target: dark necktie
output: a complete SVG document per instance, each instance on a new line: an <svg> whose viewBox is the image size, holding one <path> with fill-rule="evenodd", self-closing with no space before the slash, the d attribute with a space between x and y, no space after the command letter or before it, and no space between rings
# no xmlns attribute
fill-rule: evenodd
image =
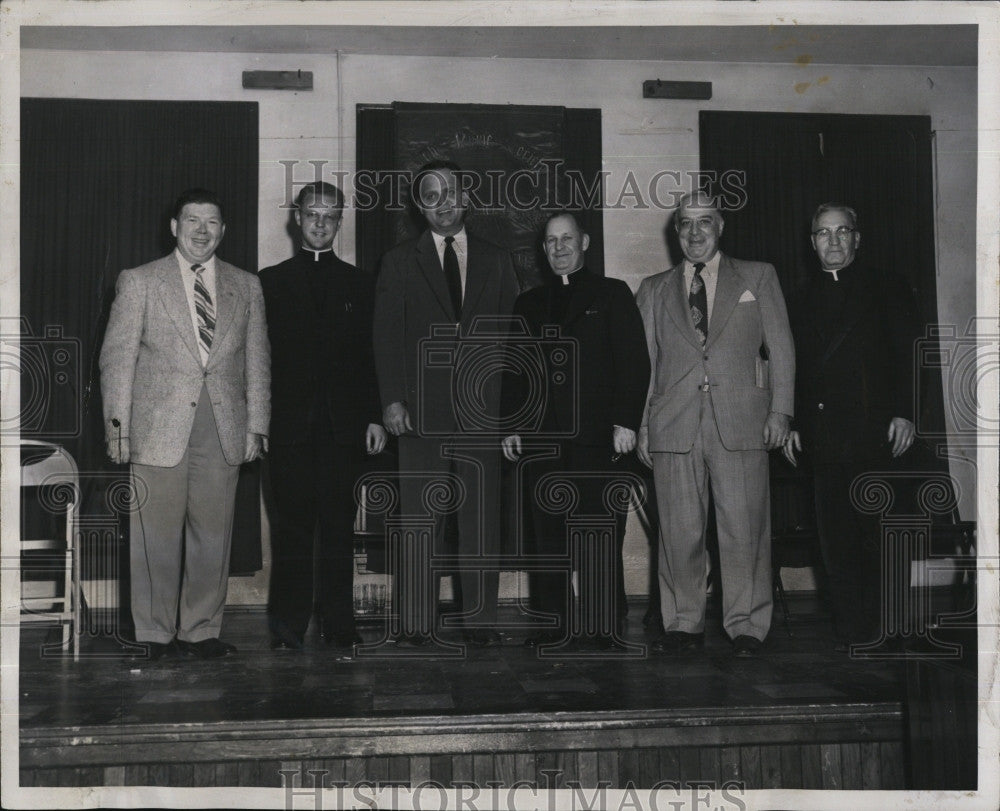
<svg viewBox="0 0 1000 811"><path fill-rule="evenodd" d="M462 310L462 292L461 279L458 258L454 246L454 237L446 236L445 241L444 259L443 263L445 276L456 320L461 320Z"/></svg>
<svg viewBox="0 0 1000 811"><path fill-rule="evenodd" d="M701 273L705 266L705 263L694 263L694 275L691 281L689 296L689 304L694 325L699 335L701 344L704 346L707 340L708 331L707 294Z"/></svg>
<svg viewBox="0 0 1000 811"><path fill-rule="evenodd" d="M210 351L213 338L216 319L214 305L203 279L204 266L196 263L190 267L195 274L194 292L195 296L195 306L198 322L198 331L199 343L206 354Z"/></svg>

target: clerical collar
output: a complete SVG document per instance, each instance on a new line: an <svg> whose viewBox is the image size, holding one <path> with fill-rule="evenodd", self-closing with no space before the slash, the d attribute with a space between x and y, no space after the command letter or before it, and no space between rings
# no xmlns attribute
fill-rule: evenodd
<svg viewBox="0 0 1000 811"><path fill-rule="evenodd" d="M304 245L299 249L304 253L312 256L312 262L319 262L327 254L332 254L333 251L332 246L330 248L318 251Z"/></svg>
<svg viewBox="0 0 1000 811"><path fill-rule="evenodd" d="M847 265L838 269L830 270L826 269L821 266L821 270L826 273L833 277L833 281L838 282L840 281L838 274L840 272L845 271L853 265L853 261L850 265Z"/></svg>
<svg viewBox="0 0 1000 811"><path fill-rule="evenodd" d="M581 277L580 274L586 267L582 266L569 274L561 275L557 275L563 288L578 283Z"/></svg>

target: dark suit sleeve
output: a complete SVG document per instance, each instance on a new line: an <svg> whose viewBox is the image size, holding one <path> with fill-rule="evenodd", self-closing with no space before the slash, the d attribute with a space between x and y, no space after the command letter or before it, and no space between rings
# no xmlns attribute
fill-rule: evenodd
<svg viewBox="0 0 1000 811"><path fill-rule="evenodd" d="M517 276L514 270L510 254L505 250L500 253L501 291L500 314L511 313L520 292L520 288Z"/></svg>
<svg viewBox="0 0 1000 811"><path fill-rule="evenodd" d="M523 346L526 336L531 334L531 323L529 315L529 308L526 295L520 295L513 304L513 319L523 319L525 336L518 336L516 329L507 343L508 356L504 366L501 391L500 414L505 425L519 409L527 395L527 375L516 373L521 365L510 354L517 345ZM517 433L521 426L511 424L509 433Z"/></svg>
<svg viewBox="0 0 1000 811"><path fill-rule="evenodd" d="M383 410L395 402L405 402L407 398L405 369L406 357L405 334L405 287L404 280L405 264L399 261L397 252L390 252L382 258L376 282L373 316L373 334L375 366Z"/></svg>
<svg viewBox="0 0 1000 811"><path fill-rule="evenodd" d="M359 410L366 415L368 424L382 424L382 413L376 371L374 352L373 323L374 315L374 284L370 276L363 271L354 271L360 279L358 294L358 304L362 311L359 321L359 351L364 354L358 367L363 379L358 381L358 390L364 401Z"/></svg>
<svg viewBox="0 0 1000 811"><path fill-rule="evenodd" d="M915 423L914 358L916 342L920 336L919 322L911 289L897 276L888 274L884 280L882 294L883 303L882 310L889 353L889 367L887 371L892 380L891 389L892 417L901 417Z"/></svg>
<svg viewBox="0 0 1000 811"><path fill-rule="evenodd" d="M646 338L641 315L631 292L623 281L613 284L609 312L609 336L614 366L615 390L612 415L614 424L637 431L640 427L649 385L651 370Z"/></svg>

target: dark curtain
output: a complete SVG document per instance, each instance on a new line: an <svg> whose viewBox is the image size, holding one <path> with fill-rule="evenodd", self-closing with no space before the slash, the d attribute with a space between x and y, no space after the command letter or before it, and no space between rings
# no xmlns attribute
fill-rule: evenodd
<svg viewBox="0 0 1000 811"><path fill-rule="evenodd" d="M22 357L22 415L28 418L21 435L63 444L79 464L87 498L101 504L110 482L125 475L125 469L111 466L104 457L98 356L118 273L169 253L175 245L169 229L171 203L182 190L199 185L217 191L225 207L226 233L219 252L222 259L251 272L257 272L258 114L257 103L21 99L21 330L29 334ZM249 572L260 568L259 473L250 465L242 470L233 549L233 572Z"/></svg>
<svg viewBox="0 0 1000 811"><path fill-rule="evenodd" d="M937 323L937 295L933 215L932 140L929 116L794 114L702 111L700 115L701 168L718 176L733 170L745 172L745 204L725 212L726 224L721 244L723 251L740 258L768 261L775 265L787 301L793 301L795 291L819 266L810 242L810 219L818 204L831 201L846 203L857 210L862 241L858 252L871 268L891 270L911 286L922 324ZM922 425L944 432L943 394L939 375L920 374Z"/></svg>

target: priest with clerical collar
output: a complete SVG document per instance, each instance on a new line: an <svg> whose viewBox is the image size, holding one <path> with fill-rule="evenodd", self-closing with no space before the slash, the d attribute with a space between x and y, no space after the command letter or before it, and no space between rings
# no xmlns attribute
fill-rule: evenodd
<svg viewBox="0 0 1000 811"><path fill-rule="evenodd" d="M913 350L920 333L910 287L897 276L892 268L865 262L858 254L862 238L854 208L837 202L820 205L812 219L811 240L819 262L790 307L796 350L797 384L795 425L784 446L784 455L794 466L801 452L811 465L815 494L817 526L830 595L837 649L860 651L880 646L897 630L883 626L883 581L907 583L908 572L888 572L882 562L879 517L860 512L851 494L853 482L864 473L892 468L894 459L906 453L914 441Z"/></svg>
<svg viewBox="0 0 1000 811"><path fill-rule="evenodd" d="M537 486L547 474L566 474L579 495L575 514L606 514L601 492L615 474L614 462L634 450L649 380L649 361L642 321L630 289L623 281L596 275L585 267L585 253L591 241L574 213L562 210L551 216L544 227L543 247L554 276L550 283L525 292L516 301L513 316L522 318L529 334L535 337L545 364L544 380L530 380L530 370L510 369L503 382L502 414L525 417L501 443L505 457L513 463L526 454L524 440L541 439L558 446L557 456L539 461L525 459L518 470L524 470L538 554L555 556L566 555L566 513L553 514L537 502ZM625 603L621 558L625 514L616 515L615 554L602 571L579 573L581 588L607 588L609 593L593 603L605 605L608 615L600 618L601 632L570 622L573 604L568 567L533 573L530 579L532 609L557 618L558 623L528 637L526 645L575 646L606 648L625 645L622 635ZM572 627L583 630L571 638Z"/></svg>
<svg viewBox="0 0 1000 811"><path fill-rule="evenodd" d="M362 641L356 629L353 607L353 529L356 512L355 486L366 456L381 452L386 443L374 367L372 329L374 287L371 275L337 258L332 246L341 222L344 196L335 185L320 181L305 185L298 195L293 216L301 238L300 248L289 260L260 271L271 350L272 400L270 479L272 493L271 530L272 564L268 608L271 648L301 650L306 644L306 633L316 605L317 633L328 646L348 650ZM314 589L314 537L318 538L318 575Z"/></svg>

